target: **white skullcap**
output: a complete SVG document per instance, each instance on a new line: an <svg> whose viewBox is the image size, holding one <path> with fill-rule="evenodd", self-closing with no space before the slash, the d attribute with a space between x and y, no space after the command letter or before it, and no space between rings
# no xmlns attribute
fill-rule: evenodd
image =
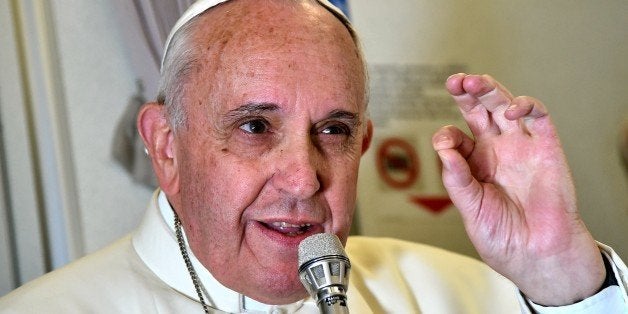
<svg viewBox="0 0 628 314"><path fill-rule="evenodd" d="M189 7L178 20L170 32L165 44L164 51L162 56L160 69L163 69L164 61L168 51L171 40L177 31L195 17L201 14L207 10L219 4L226 2L231 0L198 0ZM327 0L316 0L322 5L329 10L348 27L353 37L353 30L348 18L344 15L342 11L336 7Z"/></svg>

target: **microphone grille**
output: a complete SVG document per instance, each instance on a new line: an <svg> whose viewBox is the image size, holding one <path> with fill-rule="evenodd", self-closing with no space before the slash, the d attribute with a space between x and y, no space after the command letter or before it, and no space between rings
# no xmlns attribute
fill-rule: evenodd
<svg viewBox="0 0 628 314"><path fill-rule="evenodd" d="M342 245L339 239L336 235L327 233L320 233L308 237L299 244L298 253L299 268L305 263L311 260L325 256L334 255L338 255L346 257L346 255Z"/></svg>

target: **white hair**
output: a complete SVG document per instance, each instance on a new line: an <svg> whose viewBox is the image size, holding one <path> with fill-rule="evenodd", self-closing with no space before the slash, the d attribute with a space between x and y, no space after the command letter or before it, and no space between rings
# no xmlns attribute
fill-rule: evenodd
<svg viewBox="0 0 628 314"><path fill-rule="evenodd" d="M194 26L199 19L193 19L177 31L170 42L161 69L157 101L166 106L167 117L174 130L186 124L186 113L184 109L184 99L186 82L189 78L189 74L198 66L198 60L196 56L193 52L192 42L191 38Z"/></svg>

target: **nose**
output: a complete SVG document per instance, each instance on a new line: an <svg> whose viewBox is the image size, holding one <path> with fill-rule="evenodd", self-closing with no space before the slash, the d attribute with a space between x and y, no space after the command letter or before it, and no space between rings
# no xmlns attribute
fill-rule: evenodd
<svg viewBox="0 0 628 314"><path fill-rule="evenodd" d="M276 167L273 179L273 183L277 189L285 193L298 199L307 199L315 194L321 189L320 172L323 163L321 154L309 138L290 142L280 150L279 157L276 161Z"/></svg>

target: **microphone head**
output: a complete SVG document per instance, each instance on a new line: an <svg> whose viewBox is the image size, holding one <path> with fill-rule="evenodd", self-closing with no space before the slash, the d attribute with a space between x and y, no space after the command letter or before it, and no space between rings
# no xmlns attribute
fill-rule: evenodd
<svg viewBox="0 0 628 314"><path fill-rule="evenodd" d="M320 258L324 256L342 256L346 257L344 249L339 239L336 235L327 233L320 233L308 237L299 244L298 253L298 262L300 268L306 262Z"/></svg>
<svg viewBox="0 0 628 314"><path fill-rule="evenodd" d="M346 307L346 292L348 288L349 273L351 265L348 258L338 237L332 234L321 233L308 237L301 242L298 249L299 275L301 281L308 292L316 301L322 313L345 313Z"/></svg>

